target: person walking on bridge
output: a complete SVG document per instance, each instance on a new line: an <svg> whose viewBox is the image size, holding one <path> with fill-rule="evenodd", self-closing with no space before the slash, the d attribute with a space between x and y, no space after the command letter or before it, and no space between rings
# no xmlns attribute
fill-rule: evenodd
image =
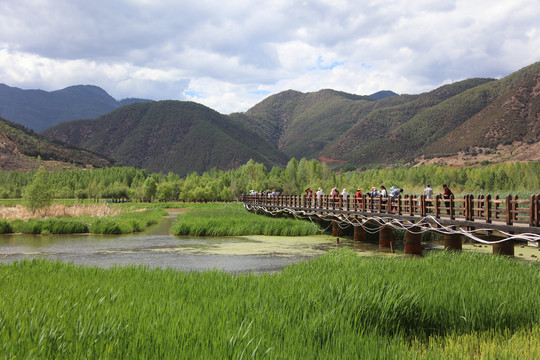
<svg viewBox="0 0 540 360"><path fill-rule="evenodd" d="M349 194L346 189L347 188L344 188L341 194L343 201L343 206L346 207L347 205L347 200L349 196Z"/></svg>
<svg viewBox="0 0 540 360"><path fill-rule="evenodd" d="M339 191L338 191L337 187L333 187L329 195L330 195L332 202L333 206L334 205L339 195Z"/></svg>
<svg viewBox="0 0 540 360"><path fill-rule="evenodd" d="M321 204L322 198L324 195L324 191L319 186L318 192L317 190L315 200L315 204L317 207L317 203L320 204Z"/></svg>
<svg viewBox="0 0 540 360"><path fill-rule="evenodd" d="M361 204L363 200L362 199L362 191L360 187L357 188L356 196L356 200L358 204Z"/></svg>
<svg viewBox="0 0 540 360"><path fill-rule="evenodd" d="M448 184L444 184L442 185L444 192L441 196L445 199L450 199L453 194L452 192L447 185ZM447 214L450 214L450 201L446 201L445 204L446 209L447 207Z"/></svg>
<svg viewBox="0 0 540 360"><path fill-rule="evenodd" d="M433 199L433 190L430 186L430 184L427 184L425 189L424 190L424 194L426 201L426 207L430 207L431 205L431 201L429 200ZM425 211L428 213L431 211L428 209Z"/></svg>

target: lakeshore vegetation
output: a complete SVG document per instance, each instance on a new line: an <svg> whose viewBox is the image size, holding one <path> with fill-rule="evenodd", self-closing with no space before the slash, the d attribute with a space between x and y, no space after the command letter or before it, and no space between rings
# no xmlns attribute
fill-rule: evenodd
<svg viewBox="0 0 540 360"><path fill-rule="evenodd" d="M85 358L157 358L161 359L246 358L365 358L415 358L534 359L540 357L540 311L537 305L540 294L540 269L538 264L518 262L504 257L471 253L430 253L422 259L366 258L357 256L352 250L340 249L328 253L321 258L289 266L274 274L229 274L217 271L183 273L167 269L153 269L137 266L103 269L43 260L26 260L9 264L0 264L0 355L5 358L51 358L62 359Z"/></svg>
<svg viewBox="0 0 540 360"><path fill-rule="evenodd" d="M53 234L69 234L82 233L105 234L122 234L142 231L151 225L156 224L166 212L162 207L142 208L133 207L129 208L120 206L115 204L113 208L105 206L87 206L82 210L87 210L88 214L80 216L71 216L69 213L70 208L60 205L61 211L51 216L43 216L39 213L27 219L16 219L12 220L0 219L0 234L13 233L40 234L44 235ZM16 207L15 211L20 210ZM78 212L82 209L76 209Z"/></svg>
<svg viewBox="0 0 540 360"><path fill-rule="evenodd" d="M171 227L171 233L178 235L213 236L232 236L255 235L288 236L302 236L320 234L323 230L317 224L307 221L298 221L292 218L277 218L259 215L247 211L239 204L183 204L182 206L191 210L178 215L178 221Z"/></svg>
<svg viewBox="0 0 540 360"><path fill-rule="evenodd" d="M512 163L493 164L479 167L453 167L432 165L383 169L372 169L361 171L332 171L327 165L316 160L297 159L292 158L284 169L276 167L269 169L263 164L250 161L236 169L224 171L215 169L199 174L195 172L183 177L173 173L160 174L130 167L118 167L88 170L59 170L48 172L38 170L29 172L11 171L0 171L0 199L20 198L33 193L40 193L35 189L46 189L50 196L57 199L76 199L83 201L105 199L109 200L156 201L232 201L238 195L254 190L258 191L275 190L283 194L302 195L308 186L316 190L319 186L328 193L332 187L347 188L351 194L359 187L365 191L374 186L384 185L388 188L395 186L403 189L406 194L420 194L427 183L431 184L435 191L440 191L440 184L447 183L455 194L467 193L501 195L516 194L527 197L540 191L540 162Z"/></svg>

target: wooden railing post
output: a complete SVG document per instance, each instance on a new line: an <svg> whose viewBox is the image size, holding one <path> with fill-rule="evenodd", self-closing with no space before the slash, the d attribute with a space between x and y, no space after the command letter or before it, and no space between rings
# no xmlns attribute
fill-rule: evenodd
<svg viewBox="0 0 540 360"><path fill-rule="evenodd" d="M402 215L402 199L401 195L399 195L397 201L398 199L397 208L397 213L398 215Z"/></svg>
<svg viewBox="0 0 540 360"><path fill-rule="evenodd" d="M421 195L420 198L420 214L422 217L426 216L426 206L425 195Z"/></svg>
<svg viewBox="0 0 540 360"><path fill-rule="evenodd" d="M485 215L486 223L490 223L492 222L491 217L492 217L491 212L492 203L491 200L491 196L489 193L485 198L484 206L485 208Z"/></svg>
<svg viewBox="0 0 540 360"><path fill-rule="evenodd" d="M453 219L455 218L454 201L454 196L453 193L450 197L450 211L449 209L450 215L450 219L454 220Z"/></svg>
<svg viewBox="0 0 540 360"><path fill-rule="evenodd" d="M535 217L535 226L540 226L540 194L537 194L536 197L536 203L535 210L536 208Z"/></svg>
<svg viewBox="0 0 540 360"><path fill-rule="evenodd" d="M513 208L512 203L512 196L510 195L509 194L506 198L506 224L508 225L512 225L513 223L513 219L512 212Z"/></svg>
<svg viewBox="0 0 540 360"><path fill-rule="evenodd" d="M529 226L535 226L535 222L536 204L536 195L532 195L530 200L529 219Z"/></svg>
<svg viewBox="0 0 540 360"><path fill-rule="evenodd" d="M366 194L362 194L362 211L365 212L367 211L367 198Z"/></svg>
<svg viewBox="0 0 540 360"><path fill-rule="evenodd" d="M436 195L434 201L434 214L436 218L439 218L440 216L440 196L438 195Z"/></svg>
<svg viewBox="0 0 540 360"><path fill-rule="evenodd" d="M469 211L470 211L469 204L469 196L471 195L466 194L464 197L464 212L465 220L469 220L470 216Z"/></svg>
<svg viewBox="0 0 540 360"><path fill-rule="evenodd" d="M513 218L516 222L518 219L518 199L519 199L518 195L515 195L513 204L514 203L513 207L514 213L513 211L514 216Z"/></svg>
<svg viewBox="0 0 540 360"><path fill-rule="evenodd" d="M495 219L498 219L499 217L499 204L498 199L499 201L499 195L496 195L495 200L498 202L495 202L495 207L494 211L495 215Z"/></svg>
<svg viewBox="0 0 540 360"><path fill-rule="evenodd" d="M416 198L414 195L411 195L409 198L409 214L410 216L414 216L414 214Z"/></svg>

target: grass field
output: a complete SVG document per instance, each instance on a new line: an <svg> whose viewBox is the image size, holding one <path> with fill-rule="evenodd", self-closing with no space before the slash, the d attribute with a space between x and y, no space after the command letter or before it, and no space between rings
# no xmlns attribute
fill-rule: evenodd
<svg viewBox="0 0 540 360"><path fill-rule="evenodd" d="M113 268L108 270L39 260L0 265L0 355L5 358L77 358L234 359L247 358L302 359L311 358L368 359L380 358L403 359L470 359L534 359L540 357L540 269L538 264L528 264L497 256L467 253L435 253L422 259L360 258L353 251L340 249L315 260L290 266L276 274L228 274L216 271L187 273L139 267Z"/></svg>
<svg viewBox="0 0 540 360"><path fill-rule="evenodd" d="M288 236L299 236L321 234L321 229L317 225L308 221L300 221L290 218L275 218L259 215L246 211L240 203L231 203L223 204L215 203L213 204L184 204L183 206L191 210L178 215L178 220L171 229L172 233L178 235L213 236L269 235Z"/></svg>

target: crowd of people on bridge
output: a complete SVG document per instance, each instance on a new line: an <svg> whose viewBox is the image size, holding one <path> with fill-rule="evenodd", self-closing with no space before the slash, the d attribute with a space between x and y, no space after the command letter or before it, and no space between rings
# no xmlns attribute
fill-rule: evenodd
<svg viewBox="0 0 540 360"><path fill-rule="evenodd" d="M373 186L365 195L372 198L379 197L385 201L388 199L393 200L398 198L403 193L403 189L398 187L392 186L388 192L385 186L383 184L378 188ZM357 188L355 193L351 194L344 187L340 193L338 188L334 186L330 191L329 195L331 200L337 200L340 196L344 199L351 197L362 201L363 195L361 187ZM326 194L323 189L319 187L317 191L315 191L309 187L305 191L305 196L308 198L320 198ZM275 190L269 190L261 192L258 192L254 190L250 190L249 195L264 195L271 197L280 195L280 193ZM434 192L430 184L427 184L423 192L427 201L433 200ZM442 184L443 192L440 196L444 199L449 199L453 194L449 187L446 184ZM448 201L444 203L448 208L449 204Z"/></svg>

